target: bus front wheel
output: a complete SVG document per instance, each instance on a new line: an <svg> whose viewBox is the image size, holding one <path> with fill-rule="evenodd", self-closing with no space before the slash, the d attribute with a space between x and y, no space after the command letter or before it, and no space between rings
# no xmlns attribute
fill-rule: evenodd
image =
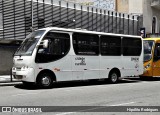
<svg viewBox="0 0 160 115"><path fill-rule="evenodd" d="M53 84L53 82L52 75L48 73L42 73L39 77L37 83L38 81L38 86L42 88L50 88Z"/></svg>

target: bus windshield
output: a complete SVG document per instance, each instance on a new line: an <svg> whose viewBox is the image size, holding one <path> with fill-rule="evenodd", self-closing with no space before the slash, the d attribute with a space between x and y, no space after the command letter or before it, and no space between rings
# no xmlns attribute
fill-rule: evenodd
<svg viewBox="0 0 160 115"><path fill-rule="evenodd" d="M23 56L28 56L32 55L32 53L37 43L42 35L44 34L45 30L37 30L39 31L35 31L29 34L24 41L20 47L16 52L15 55L18 56L18 55Z"/></svg>
<svg viewBox="0 0 160 115"><path fill-rule="evenodd" d="M152 56L152 50L154 43L154 41L152 40L144 40L143 44L144 42L144 61L148 61L151 60Z"/></svg>

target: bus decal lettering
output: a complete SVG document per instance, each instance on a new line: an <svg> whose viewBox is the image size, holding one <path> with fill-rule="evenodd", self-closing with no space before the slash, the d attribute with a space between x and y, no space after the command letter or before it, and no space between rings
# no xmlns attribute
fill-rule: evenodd
<svg viewBox="0 0 160 115"><path fill-rule="evenodd" d="M133 57L131 57L131 61L139 62L139 58Z"/></svg>
<svg viewBox="0 0 160 115"><path fill-rule="evenodd" d="M85 58L83 57L76 57L75 60L80 62L75 63L76 66L82 65L86 65Z"/></svg>

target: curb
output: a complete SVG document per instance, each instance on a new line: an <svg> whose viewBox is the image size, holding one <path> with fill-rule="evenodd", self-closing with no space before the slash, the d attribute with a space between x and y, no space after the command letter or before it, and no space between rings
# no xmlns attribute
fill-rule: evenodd
<svg viewBox="0 0 160 115"><path fill-rule="evenodd" d="M14 79L12 77L12 82L11 80L11 76L9 75L0 75L0 86L11 86L15 85L23 83L22 82Z"/></svg>
<svg viewBox="0 0 160 115"><path fill-rule="evenodd" d="M12 86L22 84L22 82L17 81L15 82L0 82L0 86Z"/></svg>

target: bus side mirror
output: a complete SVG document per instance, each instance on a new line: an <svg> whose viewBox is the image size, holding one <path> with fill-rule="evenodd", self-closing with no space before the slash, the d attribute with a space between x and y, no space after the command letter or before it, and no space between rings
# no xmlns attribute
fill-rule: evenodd
<svg viewBox="0 0 160 115"><path fill-rule="evenodd" d="M48 48L48 43L50 42L47 40L43 40L43 48Z"/></svg>

